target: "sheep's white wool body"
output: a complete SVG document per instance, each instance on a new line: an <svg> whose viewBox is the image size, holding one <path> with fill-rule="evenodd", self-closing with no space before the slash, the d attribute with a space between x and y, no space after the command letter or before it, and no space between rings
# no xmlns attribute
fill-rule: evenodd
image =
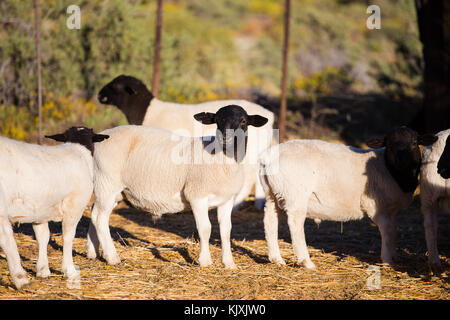
<svg viewBox="0 0 450 320"><path fill-rule="evenodd" d="M89 150L78 144L68 143L57 146L46 147L0 138L0 164L0 180L4 187L5 198L10 214L9 218L12 222L29 223L44 223L50 221L61 221L65 212L76 206L85 206L90 197L89 189L92 193L93 168L92 157Z"/></svg>
<svg viewBox="0 0 450 320"><path fill-rule="evenodd" d="M424 215L424 224L428 253L428 259L432 266L439 266L440 262L437 245L437 238L438 224L437 217L439 210L450 214L450 179L445 179L440 176L437 171L437 164L444 150L447 138L450 134L450 129L437 133L438 140L433 144L423 148L423 153L421 171L420 189L421 207L422 214Z"/></svg>
<svg viewBox="0 0 450 320"><path fill-rule="evenodd" d="M343 145L316 140L293 140L271 148L279 148L279 153L271 153L269 149L261 158L261 180L266 193L265 228L269 249L269 258L276 263L284 263L279 252L277 238L277 219L276 212L282 210L286 211L296 253L299 261L308 267L314 267L307 252L303 229L304 220L306 217L318 220L348 221L362 218L366 214L379 226L382 237L382 260L390 263L395 250L394 246L395 230L393 230L394 216L398 211L408 206L412 200L412 193L404 193L387 170L383 157L384 149L364 150ZM265 172L276 172L267 176ZM272 169L275 164L278 169Z"/></svg>

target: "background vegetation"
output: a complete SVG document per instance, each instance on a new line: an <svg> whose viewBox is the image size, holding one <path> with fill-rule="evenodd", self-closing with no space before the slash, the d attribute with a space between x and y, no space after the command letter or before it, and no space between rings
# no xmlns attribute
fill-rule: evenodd
<svg viewBox="0 0 450 320"><path fill-rule="evenodd" d="M368 1L334 0L293 0L289 62L288 131L289 136L341 139L357 144L369 136L382 133L391 126L411 121L421 104L423 61L413 0L377 1L381 9L381 30L366 29ZM241 97L254 100L275 111L279 107L283 6L282 0L165 0L164 11L160 99L191 103L221 98ZM116 108L100 105L96 99L97 91L113 78L122 73L139 77L149 86L151 82L156 1L146 0L80 0L51 0L41 2L41 32L44 99L44 134L57 131L70 125L83 123L98 130L127 122L125 118ZM37 125L35 57L32 1L3 0L0 4L0 135L36 142ZM66 9L72 3L81 7L81 30L68 30Z"/></svg>

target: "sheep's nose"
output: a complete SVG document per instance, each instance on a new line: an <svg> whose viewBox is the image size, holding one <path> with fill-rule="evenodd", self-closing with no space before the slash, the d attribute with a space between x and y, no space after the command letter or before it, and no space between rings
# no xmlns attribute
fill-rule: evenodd
<svg viewBox="0 0 450 320"><path fill-rule="evenodd" d="M97 98L98 98L98 101L103 102L107 102L108 99L107 96L102 96L104 95L99 94Z"/></svg>

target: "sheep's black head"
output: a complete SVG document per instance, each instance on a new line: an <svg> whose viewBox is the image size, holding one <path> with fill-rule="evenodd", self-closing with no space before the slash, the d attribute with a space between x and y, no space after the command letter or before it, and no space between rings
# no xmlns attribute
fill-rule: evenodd
<svg viewBox="0 0 450 320"><path fill-rule="evenodd" d="M442 178L446 179L450 178L450 135L446 138L446 143L437 165L437 171L440 175Z"/></svg>
<svg viewBox="0 0 450 320"><path fill-rule="evenodd" d="M47 134L45 137L61 142L65 142L78 143L86 147L93 155L94 149L94 143L102 141L110 137L108 135L98 134L94 133L93 129L81 126L75 126L77 127L72 127L68 129L63 133L48 136Z"/></svg>
<svg viewBox="0 0 450 320"><path fill-rule="evenodd" d="M141 125L150 102L154 97L152 93L150 92L142 81L132 76L120 75L104 86L100 91L98 95L98 101L103 104L113 105L119 108L126 116L130 124L134 124Z"/></svg>
<svg viewBox="0 0 450 320"><path fill-rule="evenodd" d="M418 175L420 170L421 160L421 154L419 145L425 146L430 145L436 141L437 137L432 134L428 134L420 135L416 132L408 127L403 126L394 129L383 138L374 139L367 142L367 145L371 148L380 148L385 147L384 156L387 168L391 174L398 183L401 189L405 192L413 192L417 186L418 182Z"/></svg>
<svg viewBox="0 0 450 320"><path fill-rule="evenodd" d="M241 107L237 105L229 105L219 109L216 113L203 112L194 115L195 119L205 125L213 124L217 124L216 139L221 145L224 152L228 152L225 150L234 150L234 156L238 161L242 160L245 155L247 143L247 136L248 126L260 127L264 125L268 122L268 119L259 115L248 115L246 111Z"/></svg>

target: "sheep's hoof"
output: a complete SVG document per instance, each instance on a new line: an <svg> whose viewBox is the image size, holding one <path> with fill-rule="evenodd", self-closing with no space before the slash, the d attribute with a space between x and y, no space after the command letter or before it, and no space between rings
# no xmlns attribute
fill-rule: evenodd
<svg viewBox="0 0 450 320"><path fill-rule="evenodd" d="M120 263L121 261L120 257L116 254L117 255L108 256L104 256L105 259L109 265L115 265Z"/></svg>
<svg viewBox="0 0 450 320"><path fill-rule="evenodd" d="M97 258L97 254L93 253L89 253L89 251L86 255L88 259L93 260L95 260Z"/></svg>
<svg viewBox="0 0 450 320"><path fill-rule="evenodd" d="M63 267L62 269L62 273L63 271L64 277L65 277L70 280L71 279L78 279L80 276L80 274L78 270L77 270L78 268L73 265L74 266L67 267Z"/></svg>
<svg viewBox="0 0 450 320"><path fill-rule="evenodd" d="M394 260L391 258L387 259L382 259L382 264L385 266L392 266L394 264Z"/></svg>
<svg viewBox="0 0 450 320"><path fill-rule="evenodd" d="M26 273L22 274L23 273L13 276L12 277L15 287L19 290L25 289L25 288L29 287L31 283L30 282L28 278Z"/></svg>
<svg viewBox="0 0 450 320"><path fill-rule="evenodd" d="M443 270L441 265L439 261L438 263L429 263L432 274L437 275L439 275L443 273Z"/></svg>
<svg viewBox="0 0 450 320"><path fill-rule="evenodd" d="M226 269L233 270L238 269L234 262L230 263L224 263L224 268Z"/></svg>
<svg viewBox="0 0 450 320"><path fill-rule="evenodd" d="M92 259L93 260L97 258L97 252L92 248L86 247L87 252L86 255L88 259Z"/></svg>
<svg viewBox="0 0 450 320"><path fill-rule="evenodd" d="M47 267L41 267L40 269L39 267L36 273L36 277L39 278L48 278L50 275L51 274L49 268Z"/></svg>
<svg viewBox="0 0 450 320"><path fill-rule="evenodd" d="M213 265L211 258L207 258L209 259L199 259L199 265L202 267L209 267Z"/></svg>
<svg viewBox="0 0 450 320"><path fill-rule="evenodd" d="M99 247L96 248L92 242L88 240L85 246L86 251L86 255L88 259L96 259L100 254Z"/></svg>
<svg viewBox="0 0 450 320"><path fill-rule="evenodd" d="M310 260L302 260L304 261L300 262L303 267L307 268L305 269L309 269L311 270L316 269L316 267L314 263Z"/></svg>
<svg viewBox="0 0 450 320"><path fill-rule="evenodd" d="M280 257L274 258L270 258L269 256L269 261L277 265L286 265L285 261Z"/></svg>

